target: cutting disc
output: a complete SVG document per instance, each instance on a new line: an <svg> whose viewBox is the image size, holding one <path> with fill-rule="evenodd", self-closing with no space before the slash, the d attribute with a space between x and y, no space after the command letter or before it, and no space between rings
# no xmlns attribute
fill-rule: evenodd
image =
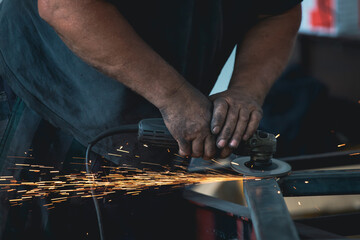
<svg viewBox="0 0 360 240"><path fill-rule="evenodd" d="M250 161L250 157L240 157L231 161L231 167L237 172L246 176L264 177L268 177L281 176L288 174L291 170L291 166L285 162L276 159L272 159L272 163L271 166L270 166L265 169L257 169L251 168L247 166Z"/></svg>

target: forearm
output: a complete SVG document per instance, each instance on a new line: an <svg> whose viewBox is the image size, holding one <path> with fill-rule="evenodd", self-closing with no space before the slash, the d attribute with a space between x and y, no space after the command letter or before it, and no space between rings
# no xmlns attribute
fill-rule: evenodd
<svg viewBox="0 0 360 240"><path fill-rule="evenodd" d="M281 15L269 17L267 17L262 20L249 31L243 41L238 47L235 63L234 71L228 88L241 88L245 89L257 99L260 104L262 104L266 95L276 79L280 75L287 63L292 49L299 26L301 18L301 7L298 6Z"/></svg>
<svg viewBox="0 0 360 240"><path fill-rule="evenodd" d="M51 25L57 32L67 46L77 55L85 61L102 72L122 83L144 97L156 106L160 108L165 104L166 99L170 97L174 94L181 88L189 88L190 86L182 77L179 73L168 64L141 39L113 5L99 0L38 0L39 12L41 17Z"/></svg>

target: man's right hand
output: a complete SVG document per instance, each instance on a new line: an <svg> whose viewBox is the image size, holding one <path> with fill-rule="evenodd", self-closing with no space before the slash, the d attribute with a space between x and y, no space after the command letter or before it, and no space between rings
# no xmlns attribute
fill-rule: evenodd
<svg viewBox="0 0 360 240"><path fill-rule="evenodd" d="M198 158L201 157L206 160L208 160L215 157L216 152L215 137L210 130L210 124L212 112L212 105L208 98L187 83L186 83L178 89L174 95L169 98L164 106L160 108L163 118L167 127L172 135L178 143L179 147L179 154L182 156L189 156Z"/></svg>

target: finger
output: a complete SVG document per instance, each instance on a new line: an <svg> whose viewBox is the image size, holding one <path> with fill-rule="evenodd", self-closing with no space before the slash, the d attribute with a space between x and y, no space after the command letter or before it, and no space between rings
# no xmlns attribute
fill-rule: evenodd
<svg viewBox="0 0 360 240"><path fill-rule="evenodd" d="M219 98L214 101L214 107L212 119L211 124L211 130L213 134L218 134L222 128L225 121L228 109L228 103L223 99Z"/></svg>
<svg viewBox="0 0 360 240"><path fill-rule="evenodd" d="M177 140L179 147L179 155L180 155L184 157L190 156L191 154L191 147L190 142L189 142L185 140Z"/></svg>
<svg viewBox="0 0 360 240"><path fill-rule="evenodd" d="M239 115L238 121L233 135L229 145L232 148L237 148L247 127L249 121L249 117L250 113L248 110L243 108L243 109L240 110Z"/></svg>
<svg viewBox="0 0 360 240"><path fill-rule="evenodd" d="M227 146L225 147L221 150L220 155L219 157L223 159L223 158L227 158L232 152L232 148L231 148Z"/></svg>
<svg viewBox="0 0 360 240"><path fill-rule="evenodd" d="M211 134L207 136L205 140L204 150L204 154L203 159L205 160L209 160L215 157L216 153L215 137Z"/></svg>
<svg viewBox="0 0 360 240"><path fill-rule="evenodd" d="M205 139L197 137L199 138L194 139L192 142L192 152L191 156L195 158L199 158L203 156L204 146L204 140Z"/></svg>
<svg viewBox="0 0 360 240"><path fill-rule="evenodd" d="M252 112L250 118L246 131L246 132L243 137L243 140L247 140L254 134L258 127L261 119L262 117L262 113L260 111L256 110Z"/></svg>
<svg viewBox="0 0 360 240"><path fill-rule="evenodd" d="M221 131L220 135L218 136L217 143L218 148L222 148L226 146L228 142L228 141L231 137L232 136L235 129L239 114L238 115L238 110L235 108L229 108L229 110L226 117L226 121L224 126Z"/></svg>

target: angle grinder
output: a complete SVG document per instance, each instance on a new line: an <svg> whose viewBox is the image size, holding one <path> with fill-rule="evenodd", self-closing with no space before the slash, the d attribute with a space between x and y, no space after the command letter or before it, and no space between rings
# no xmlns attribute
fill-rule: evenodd
<svg viewBox="0 0 360 240"><path fill-rule="evenodd" d="M284 162L273 158L273 155L276 151L276 147L277 141L274 135L263 131L257 130L253 136L246 141L241 143L238 148L234 149L233 152L235 155L244 156L242 157L238 157L231 161L231 165L232 169L239 173L247 176L264 177L270 177L286 175L291 171L291 166ZM162 118L153 118L151 119L145 119L140 121L138 127L138 140L142 143L152 146L176 149L178 148L178 144L166 127Z"/></svg>

